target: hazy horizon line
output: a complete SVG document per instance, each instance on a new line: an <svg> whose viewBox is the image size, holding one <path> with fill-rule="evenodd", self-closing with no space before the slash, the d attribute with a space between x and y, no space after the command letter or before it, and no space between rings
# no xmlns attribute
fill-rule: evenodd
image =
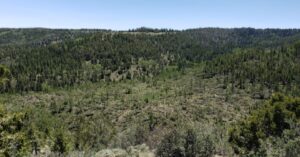
<svg viewBox="0 0 300 157"><path fill-rule="evenodd" d="M209 28L220 29L239 29L248 28L260 30L275 29L287 30L300 29L300 27L297 28L293 27L259 27L243 26L233 27L229 27L223 26L225 27L215 26L196 27L184 28L185 29L168 28L160 27L162 28L143 26L133 28L125 29L115 29L95 27L96 28L90 27L67 27L46 27L34 26L30 26L28 27L0 27L0 29L40 29L59 30L98 30L117 31L126 31L135 30L143 28L157 30L168 30L181 31L197 29L205 29Z"/></svg>

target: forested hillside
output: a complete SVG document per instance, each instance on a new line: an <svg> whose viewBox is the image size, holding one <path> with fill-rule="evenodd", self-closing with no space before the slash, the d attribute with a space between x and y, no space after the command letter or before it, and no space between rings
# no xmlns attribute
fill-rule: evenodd
<svg viewBox="0 0 300 157"><path fill-rule="evenodd" d="M190 62L198 62L210 60L221 54L227 54L238 48L257 48L252 52L257 53L258 49L269 51L274 51L283 46L287 47L296 41L299 37L299 30L257 30L249 28L237 29L220 29L208 28L183 31L165 31L159 32L156 30L152 32L141 29L130 32L114 32L95 30L51 30L41 29L7 30L3 29L1 35L2 40L0 50L0 63L6 67L10 74L8 79L1 87L1 92L30 91L40 91L45 90L49 87L58 87L71 86L85 82L96 82L100 80L110 80L110 81L145 77L157 75L160 71L168 65L177 65L181 68L185 67Z"/></svg>
<svg viewBox="0 0 300 157"><path fill-rule="evenodd" d="M109 32L109 30L98 30L96 29L92 30L88 30L86 29L76 30L60 29L54 30L42 28L35 28L21 29L23 28L16 29L4 28L0 28L0 44L1 46L6 45L21 45L26 44L32 46L44 45L48 45L52 43L62 42L66 40L74 39L80 36L97 32Z"/></svg>
<svg viewBox="0 0 300 157"><path fill-rule="evenodd" d="M224 85L226 86L230 83L240 88L244 88L248 85L245 84L259 84L273 90L292 94L297 95L299 94L300 80L300 68L299 47L297 43L293 46L289 47L285 47L270 49L259 49L255 48L247 49L235 49L232 53L224 55L219 56L208 62L204 71L205 71L206 77L212 77L218 75L225 75Z"/></svg>
<svg viewBox="0 0 300 157"><path fill-rule="evenodd" d="M182 31L162 29L143 28L126 31L96 30L55 30L38 28L34 29L0 29L0 154L6 156L80 156L156 156L169 157L178 156L188 157L231 156L295 156L299 155L300 123L299 115L300 77L300 29L263 29L241 28L232 29L212 28L191 29Z"/></svg>

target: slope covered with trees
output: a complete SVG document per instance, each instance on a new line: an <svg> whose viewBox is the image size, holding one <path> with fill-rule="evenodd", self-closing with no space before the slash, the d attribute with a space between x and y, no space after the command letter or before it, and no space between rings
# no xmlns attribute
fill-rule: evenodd
<svg viewBox="0 0 300 157"><path fill-rule="evenodd" d="M58 30L32 29L26 30L2 30L3 41L10 43L0 47L0 63L5 66L10 72L9 82L6 86L1 88L2 92L25 91L38 91L45 90L50 87L58 87L71 86L85 82L96 82L100 80L117 80L147 77L156 75L164 68L168 65L176 65L180 68L186 67L189 62L199 62L213 59L220 54L227 54L236 48L271 48L275 49L281 46L285 46L290 42L294 42L299 35L299 30L257 30L249 28L237 29L226 29L209 28L205 29L200 29L181 31L143 32L142 29L138 29L132 32L114 32L95 30ZM43 42L47 40L51 41L33 46L33 43ZM26 42L23 44L13 44L16 43L24 43L19 38L25 38ZM277 57L281 58L281 53L277 53Z"/></svg>
<svg viewBox="0 0 300 157"><path fill-rule="evenodd" d="M283 47L276 49L235 49L233 53L228 54L219 56L208 62L204 71L206 77L211 77L217 75L221 75L225 76L224 85L226 88L230 83L240 88L244 88L249 84L257 84L261 85L278 92L286 92L294 95L298 95L299 91L300 82L300 61L298 48L297 44L289 47Z"/></svg>
<svg viewBox="0 0 300 157"><path fill-rule="evenodd" d="M216 155L223 156L294 156L299 154L299 115L300 77L300 29L263 29L241 28L233 29L211 28L192 29L182 31L162 29L141 28L127 31L93 30L12 29L0 29L0 102L1 106L0 111L0 153L4 156L50 156L104 156L108 154L112 156L159 156L166 157L177 156L190 157L199 156L207 157ZM273 94L279 92L283 94Z"/></svg>

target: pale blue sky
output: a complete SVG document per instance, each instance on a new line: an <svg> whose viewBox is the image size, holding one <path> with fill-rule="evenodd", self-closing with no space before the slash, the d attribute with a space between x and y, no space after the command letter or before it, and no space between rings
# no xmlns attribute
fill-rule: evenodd
<svg viewBox="0 0 300 157"><path fill-rule="evenodd" d="M300 0L0 0L0 27L37 27L60 28L101 28L119 30L141 27L142 26L157 28L166 28L181 29L203 27L241 27L270 28L300 28Z"/></svg>

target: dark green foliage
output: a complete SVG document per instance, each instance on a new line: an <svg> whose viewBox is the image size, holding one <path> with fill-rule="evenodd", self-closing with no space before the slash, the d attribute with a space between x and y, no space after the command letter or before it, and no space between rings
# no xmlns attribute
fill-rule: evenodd
<svg viewBox="0 0 300 157"><path fill-rule="evenodd" d="M10 83L9 85L10 77L11 77L10 70L5 66L0 64L0 92L4 92L8 90L9 87L10 89Z"/></svg>
<svg viewBox="0 0 300 157"><path fill-rule="evenodd" d="M25 130L26 126L26 122L28 121L28 117L23 113L13 113L7 112L1 105L0 108L0 155L3 156L23 156L27 154L29 150L28 143L27 143L29 139L26 136Z"/></svg>
<svg viewBox="0 0 300 157"><path fill-rule="evenodd" d="M0 46L9 45L24 45L37 46L41 46L48 45L52 43L62 42L66 40L75 39L78 37L97 32L102 31L109 31L107 30L83 30L85 29L78 30L56 29L33 28L23 29L4 29L0 28Z"/></svg>
<svg viewBox="0 0 300 157"><path fill-rule="evenodd" d="M185 151L183 147L184 143L182 135L181 135L176 131L174 131L169 134L165 136L161 143L158 147L157 154L160 157L182 157L185 155L184 152Z"/></svg>
<svg viewBox="0 0 300 157"><path fill-rule="evenodd" d="M283 91L282 86L286 88L292 94L297 94L298 91L294 91L294 93L290 89L291 86L300 86L300 62L299 58L295 57L293 49L285 48L270 50L260 49L247 49L245 50L237 49L232 53L225 55L220 56L207 63L207 64L204 70L207 77L218 75L222 75L226 76L225 80L224 85L231 83L240 88L245 88L246 84L259 84L268 88L277 91Z"/></svg>
<svg viewBox="0 0 300 157"><path fill-rule="evenodd" d="M149 113L149 121L148 119L149 123L149 130L152 131L154 130L155 126L156 124L157 126L157 118L152 114L154 113Z"/></svg>
<svg viewBox="0 0 300 157"><path fill-rule="evenodd" d="M27 109L20 112L8 112L1 108L0 112L0 147L1 145L0 153L6 156L26 156L32 153L37 156L40 153L41 149L50 148L53 153L58 154L64 154L72 149L73 149L73 140L79 135L71 135L69 130L65 126L65 122L50 114L46 111L35 109ZM102 138L101 134L105 133L98 133L97 136ZM99 143L102 141L98 141L94 143ZM94 129L89 131L95 131Z"/></svg>
<svg viewBox="0 0 300 157"><path fill-rule="evenodd" d="M300 98L292 98L284 96L280 94L275 94L263 107L258 110L254 112L247 118L241 121L230 130L230 136L229 141L232 145L234 149L237 153L243 154L247 154L251 151L256 152L260 150L261 145L261 141L265 140L270 137L282 137L284 131L291 129L292 125L298 125L300 117L298 114L300 106Z"/></svg>
<svg viewBox="0 0 300 157"><path fill-rule="evenodd" d="M238 47L246 48L253 47L265 48L276 47L296 40L299 35L299 30L258 30L249 28L237 29L226 29L208 28L182 31L156 30L142 28L132 32L116 32L96 30L58 30L36 29L2 29L3 43L0 42L0 64L5 64L11 71L11 78L4 92L11 91L37 91L48 90L52 87L64 87L87 82L96 82L102 80L110 80L114 81L124 79L143 78L156 75L163 70L166 65L173 64L178 65L178 69L181 70L185 68L189 62L196 62L209 60L220 54L227 53ZM265 81L265 79L288 83L294 79L293 77L286 77L286 73L292 73L294 68L298 68L298 65L294 65L286 60L287 57L277 52L273 58L268 58L269 60L284 57L282 61L292 67L290 71L283 71L282 77L268 78L272 76L266 76L262 79L251 76L251 81ZM249 76L239 72L231 74L235 77L239 77L238 82L238 86L243 87L243 78ZM261 69L274 67L274 64L261 65ZM250 62L243 66L253 66L257 63ZM258 76L265 71L262 70L257 72ZM230 72L231 68L225 72ZM153 33L159 31L159 33Z"/></svg>
<svg viewBox="0 0 300 157"><path fill-rule="evenodd" d="M57 152L62 154L63 153L67 151L67 150L63 134L62 133L58 133L55 138L54 143L52 150L52 151Z"/></svg>
<svg viewBox="0 0 300 157"><path fill-rule="evenodd" d="M64 128L59 128L55 129L51 136L52 136L53 143L51 147L51 151L56 154L63 155L67 153L72 150L73 144L72 137L70 135L69 131Z"/></svg>
<svg viewBox="0 0 300 157"><path fill-rule="evenodd" d="M300 139L299 137L295 139L289 141L285 147L286 155L288 157L299 157L300 155Z"/></svg>
<svg viewBox="0 0 300 157"><path fill-rule="evenodd" d="M185 146L184 146L186 150L185 149L186 153L186 157L192 157L196 155L197 146L196 148L197 140L197 136L195 132L193 131L195 130L188 130L187 133L185 141Z"/></svg>
<svg viewBox="0 0 300 157"><path fill-rule="evenodd" d="M300 41L299 41L294 45L296 57L300 59Z"/></svg>
<svg viewBox="0 0 300 157"><path fill-rule="evenodd" d="M187 131L183 133L179 133L178 131L174 131L168 134L167 134L158 147L157 154L158 156L163 157L209 157L213 156L215 148L214 142L213 141L210 136L202 133L198 133L194 130L192 129L188 129Z"/></svg>
<svg viewBox="0 0 300 157"><path fill-rule="evenodd" d="M27 132L27 136L30 142L29 141L29 146L30 146L32 150L31 152L35 155L37 155L39 152L41 148L38 136L36 131L34 127L31 126Z"/></svg>
<svg viewBox="0 0 300 157"><path fill-rule="evenodd" d="M75 126L74 130L75 134L75 148L78 150L92 151L91 150L97 151L106 148L111 140L114 134L114 129L103 117L99 116L95 117L93 117L85 119L83 118L77 118L77 120Z"/></svg>

